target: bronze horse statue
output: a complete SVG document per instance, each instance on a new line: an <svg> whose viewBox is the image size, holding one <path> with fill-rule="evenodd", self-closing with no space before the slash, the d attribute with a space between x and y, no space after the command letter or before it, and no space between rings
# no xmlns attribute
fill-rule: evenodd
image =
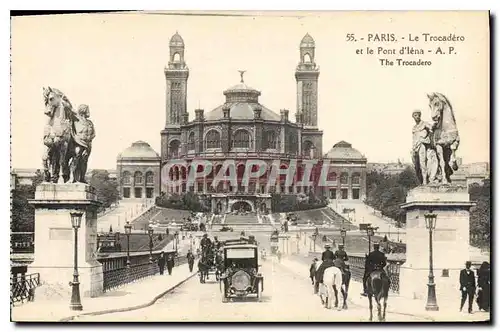
<svg viewBox="0 0 500 332"><path fill-rule="evenodd" d="M91 149L91 142L95 137L95 131L92 122L88 119L89 113L87 105L80 105L78 109L78 113L74 113L72 105L66 95L59 90L54 88L43 88L43 93L45 108L44 112L48 119L45 125L43 141L45 150L43 155L44 177L45 182L57 183L61 174L64 184L70 180L70 170L73 175L73 182L81 182L85 183L85 175L87 168L88 159Z"/></svg>
<svg viewBox="0 0 500 332"><path fill-rule="evenodd" d="M439 175L441 176L440 183L447 184L451 183L450 177L454 171L458 170L458 166L455 153L460 143L460 139L454 113L451 104L445 96L439 93L434 93L430 95L427 95L429 100L429 106L431 110L431 115L433 122L433 143L438 157L439 165Z"/></svg>

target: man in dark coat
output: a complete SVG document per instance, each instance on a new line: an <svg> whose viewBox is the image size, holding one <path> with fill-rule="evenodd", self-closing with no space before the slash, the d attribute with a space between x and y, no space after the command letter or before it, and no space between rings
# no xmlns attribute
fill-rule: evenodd
<svg viewBox="0 0 500 332"><path fill-rule="evenodd" d="M164 270L166 261L165 256L163 250L160 254L160 256L157 261L159 267L160 275L162 275L164 274Z"/></svg>
<svg viewBox="0 0 500 332"><path fill-rule="evenodd" d="M466 267L465 269L461 270L460 275L460 279L461 301L460 310L461 312L468 296L468 313L472 313L472 305L476 288L476 282L474 273L471 269L471 262L467 261L465 265Z"/></svg>
<svg viewBox="0 0 500 332"><path fill-rule="evenodd" d="M482 263L482 264L477 273L478 274L478 278L477 282L478 286L478 292L477 301L479 310L484 310L488 312L490 311L490 289L491 281L490 268L490 264L486 261Z"/></svg>
<svg viewBox="0 0 500 332"><path fill-rule="evenodd" d="M203 237L200 242L200 244L202 248L202 250L207 247L211 246L212 243L210 239L209 239L207 234L205 233L203 236Z"/></svg>
<svg viewBox="0 0 500 332"><path fill-rule="evenodd" d="M318 258L314 258L310 267L310 278L311 280L313 286L314 284L314 279L316 271L316 263L318 260Z"/></svg>
<svg viewBox="0 0 500 332"><path fill-rule="evenodd" d="M189 271L192 272L193 270L194 262L195 258L191 250L189 250L187 256L188 265L189 267Z"/></svg>
<svg viewBox="0 0 500 332"><path fill-rule="evenodd" d="M173 254L169 254L167 258L167 262L166 262L168 274L170 275L172 274L172 270L174 266L174 256Z"/></svg>
<svg viewBox="0 0 500 332"><path fill-rule="evenodd" d="M387 259L384 253L380 252L380 244L376 243L374 245L374 250L366 257L365 266L365 271L363 279L363 293L360 295L367 296L366 282L370 273L378 269L383 269L387 264Z"/></svg>
<svg viewBox="0 0 500 332"><path fill-rule="evenodd" d="M336 250L335 255L336 260L338 258L342 259L344 262L347 261L348 261L348 256L344 249L344 245L343 244L339 244L338 246L338 250Z"/></svg>
<svg viewBox="0 0 500 332"><path fill-rule="evenodd" d="M325 246L325 251L323 252L321 257L322 261L326 261L324 260L328 259L333 261L335 257L334 258L334 254L331 250L331 246L328 244L326 245Z"/></svg>

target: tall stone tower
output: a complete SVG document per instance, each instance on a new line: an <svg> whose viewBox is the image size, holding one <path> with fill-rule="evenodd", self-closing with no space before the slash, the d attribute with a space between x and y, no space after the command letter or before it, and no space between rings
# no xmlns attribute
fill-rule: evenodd
<svg viewBox="0 0 500 332"><path fill-rule="evenodd" d="M300 44L300 61L296 69L295 76L297 83L297 113L302 115L302 121L305 127L317 128L318 121L317 110L318 88L319 67L316 66L315 59L315 43L313 38L307 33L303 38Z"/></svg>
<svg viewBox="0 0 500 332"><path fill-rule="evenodd" d="M164 70L166 82L166 118L165 129L161 131L161 156L162 162L176 157L180 151L181 147L181 136L180 125L184 123L187 119L187 83L189 75L189 70L185 62L184 56L185 46L182 37L176 32L169 41L170 55L168 65Z"/></svg>

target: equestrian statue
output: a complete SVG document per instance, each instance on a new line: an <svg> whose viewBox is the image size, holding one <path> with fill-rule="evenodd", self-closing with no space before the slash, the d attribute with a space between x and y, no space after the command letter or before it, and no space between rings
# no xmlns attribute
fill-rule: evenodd
<svg viewBox="0 0 500 332"><path fill-rule="evenodd" d="M460 139L454 114L451 104L445 96L439 93L434 93L428 96L431 113L431 123L426 122L421 119L421 111L415 110L412 115L415 121L413 129L413 137L412 158L419 181L421 185L436 184L450 184L453 172L458 170L458 165L456 157L456 151L460 143Z"/></svg>
<svg viewBox="0 0 500 332"><path fill-rule="evenodd" d="M47 182L57 183L61 174L65 184L70 180L70 172L73 177L72 182L77 182L86 183L85 176L92 145L92 141L95 137L95 131L93 123L89 118L90 114L88 105L79 105L77 112L74 112L72 105L66 95L59 90L54 88L43 88L43 93L45 108L44 114L48 117L44 130L43 142L44 144L43 165L44 169L44 181Z"/></svg>

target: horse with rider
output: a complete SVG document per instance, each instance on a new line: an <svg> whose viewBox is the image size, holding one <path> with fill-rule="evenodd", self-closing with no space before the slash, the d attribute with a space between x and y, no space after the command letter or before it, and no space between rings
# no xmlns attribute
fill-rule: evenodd
<svg viewBox="0 0 500 332"><path fill-rule="evenodd" d="M370 322L373 318L372 310L373 310L372 298L375 298L377 305L379 321L385 321L387 302L390 285L390 278L384 269L387 264L387 259L384 253L380 251L380 244L376 243L374 245L374 249L371 253L367 255L365 262L365 271L363 281L364 292L362 294L363 296L367 296L369 300L370 318ZM382 298L383 300L383 312L381 302Z"/></svg>

